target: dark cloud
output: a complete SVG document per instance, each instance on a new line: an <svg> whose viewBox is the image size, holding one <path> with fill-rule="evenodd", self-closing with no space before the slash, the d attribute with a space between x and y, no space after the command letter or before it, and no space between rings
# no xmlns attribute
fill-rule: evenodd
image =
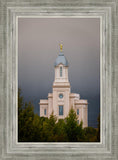
<svg viewBox="0 0 118 160"><path fill-rule="evenodd" d="M97 124L96 120L99 113L100 107L100 96L100 42L100 24L99 18L19 18L18 25L18 81L19 85L22 89L25 100L30 100L32 99L35 104L35 111L38 112L38 103L41 98L47 98L48 93L52 91L52 86L54 78L54 64L55 60L58 55L59 51L59 43L63 41L64 48L63 46L64 54L68 60L69 64L69 78L71 85L71 92L79 93L82 98L88 99L89 103L89 125Z"/></svg>

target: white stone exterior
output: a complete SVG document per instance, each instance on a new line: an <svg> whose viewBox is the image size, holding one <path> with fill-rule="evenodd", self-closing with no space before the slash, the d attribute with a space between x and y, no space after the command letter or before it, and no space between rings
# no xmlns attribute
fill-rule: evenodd
<svg viewBox="0 0 118 160"><path fill-rule="evenodd" d="M87 100L80 99L80 95L75 93L71 93L70 84L68 78L68 66L65 66L61 63L55 67L55 78L53 83L52 92L53 93L48 93L48 99L41 99L39 105L40 103L40 116L49 117L52 113L57 116L57 119L63 119L68 116L69 111L72 107L74 109L77 114L77 108L78 110L79 108L79 114L76 115L78 116L79 124L82 120L83 122L83 127L87 127L88 125L88 104ZM63 111L62 115L60 115L58 114L62 112L59 112L59 106L63 106ZM61 99L59 96L61 93L63 96ZM61 76L60 73L60 66L62 70Z"/></svg>

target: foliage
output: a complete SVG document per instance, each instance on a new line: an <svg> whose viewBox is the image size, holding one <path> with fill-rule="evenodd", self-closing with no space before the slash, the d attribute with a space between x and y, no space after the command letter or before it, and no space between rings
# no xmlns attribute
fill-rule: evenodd
<svg viewBox="0 0 118 160"><path fill-rule="evenodd" d="M96 142L97 140L97 130L95 128L91 127L88 127L84 128L85 137L84 138L84 142Z"/></svg>
<svg viewBox="0 0 118 160"><path fill-rule="evenodd" d="M100 142L100 113L97 120L98 122L98 126L97 137L97 141Z"/></svg>
<svg viewBox="0 0 118 160"><path fill-rule="evenodd" d="M81 122L79 125L77 122L77 116L74 110L72 108L70 111L68 117L64 118L66 119L61 119L57 120L56 116L52 115L54 114L52 113L49 118L41 117L40 117L36 114L34 114L34 108L32 103L31 102L25 103L21 91L21 89L19 89L18 92L18 141L21 142L93 142L100 141L100 115L98 118L98 129L95 129L91 127L84 128L82 127L83 123Z"/></svg>
<svg viewBox="0 0 118 160"><path fill-rule="evenodd" d="M68 139L69 142L75 142L79 140L80 139L81 139L83 133L82 132L83 128L82 130L82 123L79 125L78 126L77 120L77 116L74 110L72 109L71 108L68 116L66 119L66 122L65 129Z"/></svg>

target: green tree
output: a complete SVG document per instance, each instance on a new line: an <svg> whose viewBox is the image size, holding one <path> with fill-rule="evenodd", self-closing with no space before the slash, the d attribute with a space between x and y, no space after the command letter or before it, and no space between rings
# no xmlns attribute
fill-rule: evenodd
<svg viewBox="0 0 118 160"><path fill-rule="evenodd" d="M86 127L85 129L84 127L84 132L85 136L83 140L85 142L96 142L97 140L97 130L95 128L91 127Z"/></svg>
<svg viewBox="0 0 118 160"><path fill-rule="evenodd" d="M76 142L80 140L82 140L83 135L82 128L82 122L79 126L77 122L77 117L76 112L72 109L71 109L68 116L65 120L66 120L65 130L68 138L68 141L72 142Z"/></svg>
<svg viewBox="0 0 118 160"><path fill-rule="evenodd" d="M21 94L21 90L19 87L18 92L18 141L21 142L19 141L26 142L30 142L34 141L35 135L34 129L35 131L36 129L36 125L37 123L33 123L33 122L37 117L34 113L34 107L31 102L28 103L24 102L23 96ZM35 133L38 134L38 133L39 132ZM35 126L33 125L35 124Z"/></svg>
<svg viewBox="0 0 118 160"><path fill-rule="evenodd" d="M22 94L21 96L22 93L20 88L18 88L18 116L22 110L24 106L24 100Z"/></svg>
<svg viewBox="0 0 118 160"><path fill-rule="evenodd" d="M56 129L56 123L57 119L56 116L53 115L53 112L50 116L50 118L46 121L44 121L43 126L43 135L42 139L45 141L51 142L55 141Z"/></svg>
<svg viewBox="0 0 118 160"><path fill-rule="evenodd" d="M33 126L32 121L33 123L34 116L33 107L31 103L29 102L30 103L25 103L25 106L19 114L18 119L18 133L19 141L29 141L29 142L33 140L33 128L34 130Z"/></svg>
<svg viewBox="0 0 118 160"><path fill-rule="evenodd" d="M64 119L59 119L57 123L56 124L56 130L55 141L58 142L67 142L68 141L67 136L65 129L65 124L66 126L65 121Z"/></svg>
<svg viewBox="0 0 118 160"><path fill-rule="evenodd" d="M97 120L98 121L98 125L97 136L97 141L100 142L100 113Z"/></svg>
<svg viewBox="0 0 118 160"><path fill-rule="evenodd" d="M91 127L82 128L83 123L78 124L77 121L78 118L75 111L72 108L70 111L68 117L64 118L66 119L61 119L57 120L56 116L52 115L54 114L52 113L49 118L41 117L40 117L36 114L34 114L34 107L32 103L31 102L25 103L22 94L21 89L18 89L18 141L21 142L93 142L100 141L100 116L99 114L98 121L98 128L97 130Z"/></svg>

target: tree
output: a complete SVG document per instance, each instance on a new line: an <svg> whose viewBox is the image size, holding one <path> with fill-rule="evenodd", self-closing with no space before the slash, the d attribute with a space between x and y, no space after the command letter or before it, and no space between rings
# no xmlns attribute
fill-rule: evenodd
<svg viewBox="0 0 118 160"><path fill-rule="evenodd" d="M21 90L22 89L18 88L18 116L22 110L24 106L24 100L22 94L21 96L22 92L21 94Z"/></svg>
<svg viewBox="0 0 118 160"><path fill-rule="evenodd" d="M33 125L33 121L35 116L34 112L34 108L32 104L31 103L31 102L28 103L24 102L24 99L22 95L21 94L21 90L19 87L18 92L18 141L26 142L30 142L34 141L34 131L35 127Z"/></svg>
<svg viewBox="0 0 118 160"><path fill-rule="evenodd" d="M42 138L44 141L53 142L55 141L56 129L56 123L57 119L56 116L53 115L53 112L50 116L50 118L46 121L44 121L43 126L43 137Z"/></svg>
<svg viewBox="0 0 118 160"><path fill-rule="evenodd" d="M65 124L66 126L64 119L59 119L57 123L56 124L56 130L55 141L58 142L67 142L68 141L66 132L65 131Z"/></svg>
<svg viewBox="0 0 118 160"><path fill-rule="evenodd" d="M18 89L18 141L21 142L93 142L100 141L100 116L99 114L98 121L98 130L95 129L91 127L82 128L83 123L78 124L77 121L78 118L75 111L72 108L70 111L68 117L64 118L66 119L61 119L57 120L57 117L52 113L49 118L44 117L40 117L36 114L34 114L34 107L32 103L30 102L24 102L24 99L22 95L21 89Z"/></svg>
<svg viewBox="0 0 118 160"><path fill-rule="evenodd" d="M19 141L32 141L33 139L33 129L34 129L32 124L34 117L33 107L31 103L29 102L30 103L25 103L25 106L19 114L18 119L18 133Z"/></svg>
<svg viewBox="0 0 118 160"><path fill-rule="evenodd" d="M83 140L85 142L96 142L97 140L97 130L95 128L91 127L86 127L85 129L84 127L84 132L85 136Z"/></svg>
<svg viewBox="0 0 118 160"><path fill-rule="evenodd" d="M80 140L81 138L82 140L82 133L83 135L82 128L82 122L79 126L77 122L77 117L76 112L72 109L71 108L68 116L66 119L66 122L65 129L68 139L68 141L72 142L76 142Z"/></svg>
<svg viewBox="0 0 118 160"><path fill-rule="evenodd" d="M97 137L97 141L100 142L100 113L97 120L98 122L98 126Z"/></svg>

